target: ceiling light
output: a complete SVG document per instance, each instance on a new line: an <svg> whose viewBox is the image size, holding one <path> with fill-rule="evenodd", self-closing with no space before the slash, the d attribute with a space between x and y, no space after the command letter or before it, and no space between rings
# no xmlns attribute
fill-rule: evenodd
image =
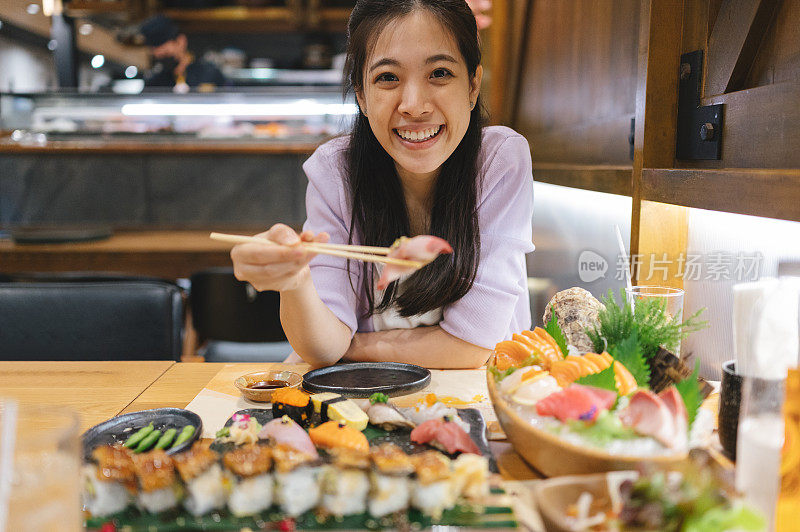
<svg viewBox="0 0 800 532"><path fill-rule="evenodd" d="M104 64L105 63L105 59L103 55L99 54L92 57L91 62L91 66L96 69L97 69L101 68Z"/></svg>
<svg viewBox="0 0 800 532"><path fill-rule="evenodd" d="M27 6L26 10L28 14L33 15L37 14L40 10L40 6L38 4L32 3Z"/></svg>
<svg viewBox="0 0 800 532"><path fill-rule="evenodd" d="M56 40L55 39L51 39L53 40L48 41L47 48L51 51L57 50L56 49L58 44Z"/></svg>
<svg viewBox="0 0 800 532"><path fill-rule="evenodd" d="M136 77L138 73L138 69L136 66L130 65L132 66L128 66L125 70L125 77L131 79Z"/></svg>
<svg viewBox="0 0 800 532"><path fill-rule="evenodd" d="M79 30L78 30L80 34L86 36L91 34L93 30L93 26L88 23L84 23L79 26Z"/></svg>

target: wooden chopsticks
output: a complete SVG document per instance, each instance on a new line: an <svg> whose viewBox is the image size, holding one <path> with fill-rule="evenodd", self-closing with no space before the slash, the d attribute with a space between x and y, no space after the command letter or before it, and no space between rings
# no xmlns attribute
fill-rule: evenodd
<svg viewBox="0 0 800 532"><path fill-rule="evenodd" d="M422 268L426 263L417 261L393 258L384 256L389 253L389 248L368 246L362 246L339 244L328 244L309 242L301 243L305 249L315 253L341 257L368 262L382 263L415 268ZM265 238L251 236L226 234L211 232L210 239L232 243L257 243L271 245L280 245Z"/></svg>

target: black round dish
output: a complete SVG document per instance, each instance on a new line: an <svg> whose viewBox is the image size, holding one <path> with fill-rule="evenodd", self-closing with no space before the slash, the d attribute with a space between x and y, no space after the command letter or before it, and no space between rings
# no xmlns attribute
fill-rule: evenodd
<svg viewBox="0 0 800 532"><path fill-rule="evenodd" d="M374 393L379 392L391 396L404 395L423 389L430 383L431 375L429 370L415 365L391 362L381 362L379 363L352 363L340 364L311 371L305 374L302 385L305 390L312 393L333 392L349 397L368 397Z"/></svg>
<svg viewBox="0 0 800 532"><path fill-rule="evenodd" d="M112 418L89 429L84 433L82 440L84 459L89 460L92 452L97 446L111 444L122 443L131 435L152 422L155 429L163 431L172 428L177 429L178 433L187 425L193 425L195 429L193 436L188 440L174 449L166 450L167 454L172 454L180 452L190 447L202 432L202 419L195 413L184 409L172 408L160 408L125 414Z"/></svg>
<svg viewBox="0 0 800 532"><path fill-rule="evenodd" d="M735 460L742 387L742 377L736 373L735 362L731 360L722 364L722 378L720 392L720 401L718 423L719 438L725 455L731 460Z"/></svg>

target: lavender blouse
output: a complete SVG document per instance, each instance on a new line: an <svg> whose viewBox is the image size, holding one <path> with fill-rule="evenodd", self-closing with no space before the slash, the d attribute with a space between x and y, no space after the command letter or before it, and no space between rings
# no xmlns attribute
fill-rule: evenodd
<svg viewBox="0 0 800 532"><path fill-rule="evenodd" d="M484 128L481 152L478 161L482 186L479 195L480 260L474 284L468 293L459 300L443 308L442 320L439 324L446 332L472 344L488 348L531 325L525 254L533 251L532 235L533 184L530 150L525 138L507 127L492 126ZM315 232L329 232L331 243L347 243L351 218L351 211L344 173L344 151L348 137L339 137L321 145L302 166L309 180L306 197L307 219L303 229ZM310 262L313 283L321 299L336 316L354 332L372 332L372 320L363 316L367 304L360 267L351 268L349 276L345 258L319 255ZM360 243L356 233L354 243Z"/></svg>

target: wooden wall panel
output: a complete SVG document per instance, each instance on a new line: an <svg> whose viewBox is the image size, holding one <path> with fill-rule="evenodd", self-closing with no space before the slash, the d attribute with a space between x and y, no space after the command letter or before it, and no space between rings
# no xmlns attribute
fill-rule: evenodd
<svg viewBox="0 0 800 532"><path fill-rule="evenodd" d="M746 79L744 87L751 88L778 83L793 81L800 81L800 0L784 0L779 3L777 12L770 25L751 69Z"/></svg>
<svg viewBox="0 0 800 532"><path fill-rule="evenodd" d="M579 0L566 2L558 0L536 0L531 5L528 16L527 39L520 75L519 95L513 125L527 137L532 147L535 161L588 165L630 165L628 136L630 132L630 120L635 111L639 6L639 0L618 0L612 1Z"/></svg>

